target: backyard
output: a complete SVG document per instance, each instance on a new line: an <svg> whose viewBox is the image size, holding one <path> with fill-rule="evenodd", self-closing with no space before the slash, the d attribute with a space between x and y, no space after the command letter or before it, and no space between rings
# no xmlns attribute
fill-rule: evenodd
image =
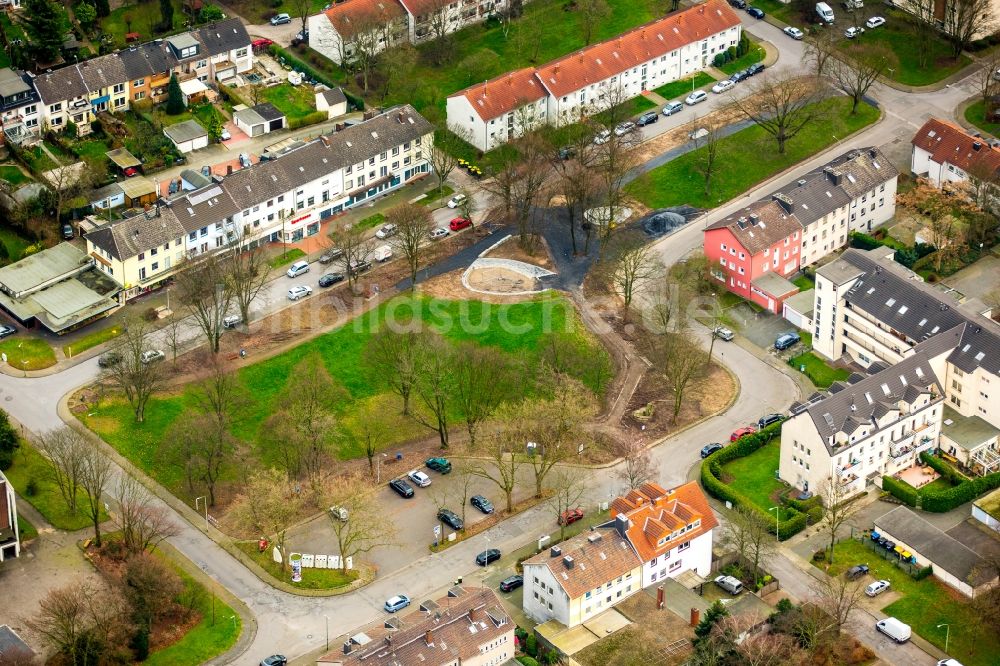
<svg viewBox="0 0 1000 666"><path fill-rule="evenodd" d="M140 33L139 42L146 42L161 34L154 30L162 21L160 2L144 2L136 4L128 4L113 11L106 17L99 21L100 30L104 33L111 36L114 46L120 48L126 45L126 34L130 32ZM186 17L178 0L171 0L174 7L173 22L173 32L179 31L184 28Z"/></svg>
<svg viewBox="0 0 1000 666"><path fill-rule="evenodd" d="M28 249L31 245L30 241L22 236L15 230L8 227L0 227L0 241L4 246L6 250L7 260L1 263L8 263L16 261L23 257Z"/></svg>
<svg viewBox="0 0 1000 666"><path fill-rule="evenodd" d="M311 87L303 85L299 86L294 86L286 82L276 86L265 88L260 92L260 98L262 102L269 102L286 115L290 123L294 120L300 120L305 117L316 112L315 103L315 97ZM324 112L323 119L327 118Z"/></svg>
<svg viewBox="0 0 1000 666"><path fill-rule="evenodd" d="M26 175L17 165L0 165L0 178L8 183L15 189L19 186L23 184L31 181L30 176Z"/></svg>
<svg viewBox="0 0 1000 666"><path fill-rule="evenodd" d="M781 505L781 501L777 496L789 487L777 479L780 456L780 438L776 437L767 444L749 455L728 462L722 468L724 481L766 513L773 507ZM781 519L787 519L790 515L782 509Z"/></svg>
<svg viewBox="0 0 1000 666"><path fill-rule="evenodd" d="M786 152L779 155L774 139L759 126L753 125L718 141L717 167L712 177L710 195L705 195L704 178L698 167L707 148L701 147L684 154L636 179L630 186L633 195L652 209L684 204L705 208L713 208L738 196L769 177L825 149L854 132L875 122L879 116L879 110L865 104L859 106L857 114L850 115L851 101L844 97L835 97L819 102L827 116L821 121L812 123L786 143Z"/></svg>
<svg viewBox="0 0 1000 666"><path fill-rule="evenodd" d="M835 382L845 380L850 376L850 372L843 368L833 368L813 352L809 351L789 359L788 363L795 369L805 373L815 386L820 389L825 389Z"/></svg>
<svg viewBox="0 0 1000 666"><path fill-rule="evenodd" d="M989 666L1000 662L1000 633L993 631L985 624L965 598L932 576L918 581L889 562L882 559L866 546L856 540L847 540L835 545L834 563L827 572L835 577L858 562L869 564L872 580L885 579L891 582L891 590L903 596L881 610L910 625L914 632L943 650L947 633L939 625L950 624L950 635L948 639L948 654L967 666Z"/></svg>
<svg viewBox="0 0 1000 666"><path fill-rule="evenodd" d="M990 121L986 119L986 106L983 100L980 98L965 109L964 115L966 120L980 129L996 137L1000 137L1000 123Z"/></svg>

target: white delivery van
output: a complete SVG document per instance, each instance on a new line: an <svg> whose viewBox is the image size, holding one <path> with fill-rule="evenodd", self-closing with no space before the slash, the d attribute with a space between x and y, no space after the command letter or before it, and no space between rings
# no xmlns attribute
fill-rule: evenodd
<svg viewBox="0 0 1000 666"><path fill-rule="evenodd" d="M893 617L889 617L876 623L876 629L900 644L909 640L911 635L911 630L910 626Z"/></svg>
<svg viewBox="0 0 1000 666"><path fill-rule="evenodd" d="M815 9L818 16L826 23L831 24L834 22L834 14L832 9L828 3L824 2L820 2L816 4Z"/></svg>
<svg viewBox="0 0 1000 666"><path fill-rule="evenodd" d="M381 262L385 262L393 256L392 248L388 245L384 245L375 249L372 254L375 261Z"/></svg>

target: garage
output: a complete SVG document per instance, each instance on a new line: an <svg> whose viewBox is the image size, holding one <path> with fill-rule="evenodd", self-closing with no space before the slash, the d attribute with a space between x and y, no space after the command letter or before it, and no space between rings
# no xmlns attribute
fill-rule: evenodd
<svg viewBox="0 0 1000 666"><path fill-rule="evenodd" d="M262 103L250 108L246 107L236 110L233 117L237 127L252 137L259 136L285 128L287 124L285 115L270 103Z"/></svg>
<svg viewBox="0 0 1000 666"><path fill-rule="evenodd" d="M189 120L166 127L163 131L166 136L170 139L181 153L188 153L198 149L207 147L209 142L207 131L198 123L194 120Z"/></svg>

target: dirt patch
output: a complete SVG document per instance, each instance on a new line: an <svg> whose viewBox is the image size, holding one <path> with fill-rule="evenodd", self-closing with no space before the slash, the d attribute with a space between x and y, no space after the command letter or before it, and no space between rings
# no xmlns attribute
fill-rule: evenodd
<svg viewBox="0 0 1000 666"><path fill-rule="evenodd" d="M533 253L526 252L520 245L518 237L515 235L482 255L492 258L498 258L509 259L539 266L549 270L553 270L554 264L546 242L543 237L536 235L532 237L534 249Z"/></svg>
<svg viewBox="0 0 1000 666"><path fill-rule="evenodd" d="M538 290L538 281L519 272L500 267L490 267L488 268L476 268L469 272L468 284L475 289L503 293L512 293Z"/></svg>
<svg viewBox="0 0 1000 666"><path fill-rule="evenodd" d="M441 275L421 283L418 287L420 293L431 297L452 300L465 300L472 299L492 303L515 303L533 298L534 294L516 295L503 295L471 292L462 284L462 276L465 269L460 269Z"/></svg>
<svg viewBox="0 0 1000 666"><path fill-rule="evenodd" d="M736 390L736 386L730 374L714 362L708 371L687 389L678 417L673 423L673 402L669 382L654 368L645 374L633 395L621 423L628 428L640 428L645 426L645 431L650 438L660 438L723 409L731 400ZM638 418L637 413L644 410L649 415L645 418Z"/></svg>

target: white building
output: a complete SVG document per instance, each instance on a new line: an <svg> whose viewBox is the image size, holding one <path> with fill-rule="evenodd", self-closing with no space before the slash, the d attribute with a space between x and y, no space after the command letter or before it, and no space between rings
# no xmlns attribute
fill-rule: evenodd
<svg viewBox="0 0 1000 666"><path fill-rule="evenodd" d="M341 88L326 89L315 92L315 104L317 111L326 111L329 119L337 118L346 114L348 109L348 102L346 97Z"/></svg>
<svg viewBox="0 0 1000 666"><path fill-rule="evenodd" d="M0 562L18 557L20 553L20 546L19 529L17 521L16 497L13 489L4 475L0 471Z"/></svg>
<svg viewBox="0 0 1000 666"><path fill-rule="evenodd" d="M1000 170L1000 149L993 147L981 137L974 136L964 129L947 121L931 118L917 132L911 141L911 170L916 176L925 178L939 188L946 183L962 183L969 179L970 172L984 179L994 178Z"/></svg>
<svg viewBox="0 0 1000 666"><path fill-rule="evenodd" d="M676 12L607 41L592 45L539 67L520 70L465 89L449 97L447 103L448 125L459 133L471 136L471 143L481 150L487 151L538 124L558 125L575 122L584 117L663 85L689 76L710 66L715 55L740 42L741 18L722 0L709 0L705 3Z"/></svg>
<svg viewBox="0 0 1000 666"><path fill-rule="evenodd" d="M18 144L36 140L40 133L41 104L40 97L35 89L33 75L3 67L0 71L0 126L3 130L5 140Z"/></svg>

